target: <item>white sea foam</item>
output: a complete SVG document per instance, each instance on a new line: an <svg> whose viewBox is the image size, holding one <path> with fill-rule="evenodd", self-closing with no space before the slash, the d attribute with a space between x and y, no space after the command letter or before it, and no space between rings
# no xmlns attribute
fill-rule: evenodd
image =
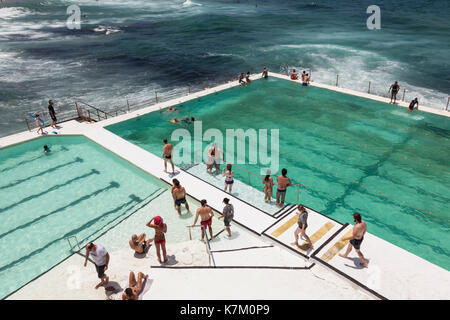
<svg viewBox="0 0 450 320"><path fill-rule="evenodd" d="M4 8L0 8L0 20L9 20L21 17L27 16L32 14L34 13L30 10L26 8L20 7L2 7Z"/></svg>
<svg viewBox="0 0 450 320"><path fill-rule="evenodd" d="M111 27L109 26L105 26L99 25L99 26L93 29L93 31L98 32L105 33L105 35L110 35L108 34L116 33L122 31L118 28Z"/></svg>
<svg viewBox="0 0 450 320"><path fill-rule="evenodd" d="M202 4L196 3L189 0L187 0L181 5L185 7L190 6L202 6Z"/></svg>

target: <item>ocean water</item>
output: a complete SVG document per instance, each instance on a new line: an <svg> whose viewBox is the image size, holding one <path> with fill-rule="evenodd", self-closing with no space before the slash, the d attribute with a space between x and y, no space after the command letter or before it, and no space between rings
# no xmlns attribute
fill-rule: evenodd
<svg viewBox="0 0 450 320"><path fill-rule="evenodd" d="M420 103L440 109L444 109L450 88L449 41L450 1L417 0L377 1L381 9L381 30L367 30L367 8L373 1L334 0L296 1L260 0L151 0L101 0L58 1L54 0L10 0L0 6L0 136L27 129L24 118L25 112L45 109L49 98L54 99L57 108L79 99L106 110L126 106L127 99L133 104L152 99L157 91L159 97L187 94L188 86L225 81L239 72L259 72L265 64L274 72L286 72L287 66L312 70L313 80L333 85L338 73L340 86L366 91L370 79L372 92L386 96L389 85L396 80L407 90L406 99L419 98ZM66 8L73 3L80 6L82 17L81 30L68 30Z"/></svg>
<svg viewBox="0 0 450 320"><path fill-rule="evenodd" d="M192 138L190 152L194 151L194 140L202 138L194 136L194 125L172 124L168 120L175 118L194 117L201 122L203 133L212 128L219 129L224 137L228 128L255 129L279 129L279 170L271 174L277 176L282 168L286 168L293 183L302 183L308 187L300 187L300 202L309 207L344 223L353 223L352 212L360 212L367 223L369 232L450 271L450 214L448 210L450 183L450 150L447 145L450 134L450 123L446 117L419 111L409 113L407 109L376 101L315 87L305 87L293 82L274 78L256 80L249 85L235 87L183 103L173 112L154 112L106 127L109 131L161 157L162 140L167 137L175 146L181 141L178 137L171 141L174 130L181 128L188 130ZM246 138L245 165L238 162L238 166L257 174L266 166L261 163L251 164L249 160L249 139ZM253 195L236 183L233 187L233 194L247 201L252 201ZM191 172L223 189L223 177L208 179L193 166ZM249 177L247 172L235 167L233 177L247 184ZM297 187L290 187L285 197L288 203L297 203ZM262 191L263 187L261 178L250 176L250 185ZM230 159L227 154L226 162L236 163L237 156ZM203 141L203 151L209 145L211 141ZM251 202L271 214L267 207ZM277 145L268 145L271 152ZM239 147L235 141L235 151Z"/></svg>

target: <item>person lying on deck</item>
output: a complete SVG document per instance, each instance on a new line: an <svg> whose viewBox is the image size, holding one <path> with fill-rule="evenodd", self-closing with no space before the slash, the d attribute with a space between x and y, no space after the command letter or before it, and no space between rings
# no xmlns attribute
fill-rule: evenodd
<svg viewBox="0 0 450 320"><path fill-rule="evenodd" d="M148 274L146 275L145 275L141 272L138 273L138 278L136 282L135 273L131 271L129 277L129 287L125 289L123 293L122 294L122 300L138 300L140 292L141 292L142 288L142 284L144 280L148 278Z"/></svg>

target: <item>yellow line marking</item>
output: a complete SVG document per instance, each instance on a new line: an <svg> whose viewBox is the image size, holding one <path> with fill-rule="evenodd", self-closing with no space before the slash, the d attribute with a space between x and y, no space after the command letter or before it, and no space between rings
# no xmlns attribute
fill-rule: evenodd
<svg viewBox="0 0 450 320"><path fill-rule="evenodd" d="M345 247L348 242L348 240L343 241L342 239L343 239L352 235L353 233L353 228L349 228L351 229L343 236L342 236L340 240L334 244L334 246L329 249L326 253L325 252L321 258L321 259L327 262L331 260L341 249Z"/></svg>
<svg viewBox="0 0 450 320"><path fill-rule="evenodd" d="M327 232L333 228L335 224L331 222L328 222L325 224L310 237L310 239L313 245L315 243L324 236ZM298 248L296 249L302 252L306 252L308 248L308 242L304 241Z"/></svg>
<svg viewBox="0 0 450 320"><path fill-rule="evenodd" d="M270 234L276 238L280 236L282 234L288 229L294 225L298 220L298 216L296 214L292 217L286 222Z"/></svg>

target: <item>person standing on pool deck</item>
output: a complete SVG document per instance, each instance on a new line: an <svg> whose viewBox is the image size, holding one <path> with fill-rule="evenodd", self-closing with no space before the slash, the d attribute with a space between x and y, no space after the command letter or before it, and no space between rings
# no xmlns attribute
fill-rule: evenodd
<svg viewBox="0 0 450 320"><path fill-rule="evenodd" d="M189 206L186 200L186 193L185 188L181 186L180 182L176 179L173 179L172 194L174 200L175 206L177 210L179 215L181 216L181 204L185 204L185 206L188 212L189 212Z"/></svg>
<svg viewBox="0 0 450 320"><path fill-rule="evenodd" d="M248 71L246 75L246 81L247 83L251 83L252 81L250 78L250 71Z"/></svg>
<svg viewBox="0 0 450 320"><path fill-rule="evenodd" d="M416 98L412 100L409 105L409 112L413 111L415 106L416 105L417 105L416 109L418 109L419 105L418 100L418 98Z"/></svg>
<svg viewBox="0 0 450 320"><path fill-rule="evenodd" d="M233 177L234 171L232 171L232 166L231 164L227 164L227 167L223 169L222 176L225 176L225 187L224 191L227 192L227 186L229 190L228 192L231 193L232 189L232 184L233 186L234 181Z"/></svg>
<svg viewBox="0 0 450 320"><path fill-rule="evenodd" d="M106 287L109 281L109 277L104 273L108 268L108 266L110 259L109 253L107 251L103 246L97 243L93 242L89 242L86 246L86 251L84 267L86 268L89 255L93 258L96 269L98 276L102 281L94 287L97 289L101 286Z"/></svg>
<svg viewBox="0 0 450 320"><path fill-rule="evenodd" d="M201 217L202 240L204 240L206 229L206 227L208 227L211 239L212 240L213 239L212 226L211 228L212 222L212 218L214 214L212 210L209 206L206 205L207 201L203 199L202 201L201 199L201 206L196 212L196 216L194 222L192 226L193 227L195 226L199 216Z"/></svg>
<svg viewBox="0 0 450 320"><path fill-rule="evenodd" d="M277 181L278 185L277 190L277 200L276 198L277 207L282 207L284 204L287 186L288 186L292 185L291 180L286 176L287 172L287 169L283 168L282 170L282 174L277 176ZM281 204L280 201L280 194L281 196Z"/></svg>
<svg viewBox="0 0 450 320"><path fill-rule="evenodd" d="M354 221L356 223L353 229L353 235L340 240L343 241L350 240L347 250L345 254L338 254L345 259L351 251L353 247L362 261L361 266L365 267L369 266L363 255L360 249L361 244L364 238L364 235L367 230L367 226L365 221L361 217L360 213L355 212L353 215Z"/></svg>
<svg viewBox="0 0 450 320"><path fill-rule="evenodd" d="M265 202L267 203L271 203L271 201L273 190L273 186L274 184L273 179L270 175L271 171L269 170L267 170L267 174L263 179L264 188L265 196Z"/></svg>
<svg viewBox="0 0 450 320"><path fill-rule="evenodd" d="M164 233L168 232L167 231L167 226L163 221L163 220L160 216L156 216L151 219L146 225L151 228L155 228L155 232L154 241L159 264L160 263L165 263L167 262L166 248L165 243L165 237ZM162 248L164 261L162 262L161 261L161 257L160 252ZM154 224L151 223L154 221Z"/></svg>
<svg viewBox="0 0 450 320"><path fill-rule="evenodd" d="M164 139L163 141L165 145L164 144L163 151L164 165L165 169L164 172L167 172L167 162L169 159L172 167L173 173L174 174L175 174L174 165L172 160L173 146L173 145L168 143L167 139Z"/></svg>
<svg viewBox="0 0 450 320"><path fill-rule="evenodd" d="M217 147L215 142L212 146L208 151L206 163L207 167L207 171L208 173L212 173L212 169L213 165L214 165L216 169L215 174L219 173L220 169L221 156L222 154L222 160L225 161L223 151Z"/></svg>
<svg viewBox="0 0 450 320"><path fill-rule="evenodd" d="M239 84L244 85L247 83L243 80L244 78L244 73L241 73L238 78L238 80Z"/></svg>
<svg viewBox="0 0 450 320"><path fill-rule="evenodd" d="M49 100L48 111L49 109L49 114L52 120L52 128L56 128L56 124L57 120L55 111L53 105L53 101L51 100Z"/></svg>
<svg viewBox="0 0 450 320"><path fill-rule="evenodd" d="M267 70L266 66L264 66L262 74L262 77L266 79L268 78L268 68Z"/></svg>
<svg viewBox="0 0 450 320"><path fill-rule="evenodd" d="M398 91L399 93L400 87L397 81L395 81L395 83L390 86L389 91L391 91L391 98L390 102L391 104L393 99L394 100L393 104L397 103L396 102L396 98Z"/></svg>
<svg viewBox="0 0 450 320"><path fill-rule="evenodd" d="M298 216L298 226L294 232L295 242L291 244L298 246L296 247L300 247L299 242L298 244L299 235L307 240L309 247L308 249L312 249L313 247L312 241L310 239L306 234L305 231L308 225L307 224L308 213L306 209L303 205L298 205L298 210L296 213Z"/></svg>
<svg viewBox="0 0 450 320"><path fill-rule="evenodd" d="M227 235L230 239L231 238L231 234L230 225L231 222L234 217L234 209L233 205L229 203L229 199L224 197L223 202L225 205L224 209L223 207L223 212L220 218L218 219L224 219L224 223L225 229L227 231Z"/></svg>
<svg viewBox="0 0 450 320"><path fill-rule="evenodd" d="M43 129L43 125L40 118L39 114L35 113L37 114L34 114L35 118L35 123L38 128L37 133L41 132L41 134L44 134Z"/></svg>

